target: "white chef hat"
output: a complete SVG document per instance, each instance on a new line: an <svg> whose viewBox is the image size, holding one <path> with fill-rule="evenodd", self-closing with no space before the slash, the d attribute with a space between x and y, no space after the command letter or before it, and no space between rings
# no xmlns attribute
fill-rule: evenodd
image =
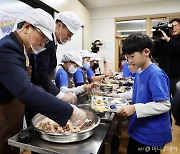
<svg viewBox="0 0 180 154"><path fill-rule="evenodd" d="M91 53L91 56L90 61L94 61L94 60L98 61L102 60L98 57L100 56L96 53Z"/></svg>
<svg viewBox="0 0 180 154"><path fill-rule="evenodd" d="M70 11L64 11L66 12L61 12L56 15L55 20L55 21L58 20L62 21L67 27L69 31L73 33L74 34L83 24L81 20L74 12Z"/></svg>
<svg viewBox="0 0 180 154"><path fill-rule="evenodd" d="M19 23L24 21L34 26L35 27L40 29L44 35L48 37L49 40L53 40L52 38L52 34L55 30L55 22L51 15L43 10L39 8L35 9L33 9L25 13L17 19L16 23L18 24Z"/></svg>
<svg viewBox="0 0 180 154"><path fill-rule="evenodd" d="M85 50L80 50L79 53L80 53L82 58L89 57L91 57L91 55L89 51Z"/></svg>
<svg viewBox="0 0 180 154"><path fill-rule="evenodd" d="M68 52L64 53L62 57L61 58L61 62L64 63L68 61L71 61L82 67L82 58L80 54L80 53L73 51L75 52Z"/></svg>

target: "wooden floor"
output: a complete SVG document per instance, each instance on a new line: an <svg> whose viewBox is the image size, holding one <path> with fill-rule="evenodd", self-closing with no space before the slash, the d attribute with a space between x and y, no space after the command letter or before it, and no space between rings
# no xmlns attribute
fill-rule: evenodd
<svg viewBox="0 0 180 154"><path fill-rule="evenodd" d="M173 121L172 129L173 137L173 138L172 142L166 145L164 149L162 150L161 154L180 154L180 127L175 125ZM119 154L126 154L127 145L128 143L128 138L129 138L127 134L127 125L125 125L123 126L122 137L122 141L119 148ZM23 152L23 154L31 154L31 152L30 151L27 151Z"/></svg>
<svg viewBox="0 0 180 154"><path fill-rule="evenodd" d="M161 154L180 154L180 127L174 124L174 120L173 122L172 129L173 138L172 142L171 142L165 146L165 147L161 152ZM122 136L122 141L119 148L119 154L126 154L126 152L129 136L128 138L127 131L127 126L125 126L123 127Z"/></svg>

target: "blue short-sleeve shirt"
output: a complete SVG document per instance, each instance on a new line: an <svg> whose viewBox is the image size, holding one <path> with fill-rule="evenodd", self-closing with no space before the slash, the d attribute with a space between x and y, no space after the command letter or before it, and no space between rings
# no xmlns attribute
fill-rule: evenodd
<svg viewBox="0 0 180 154"><path fill-rule="evenodd" d="M130 137L143 144L153 146L162 146L166 144L172 140L171 127L170 123L169 112L165 112L165 113L153 116L138 118L135 112L130 118L129 126L128 129L128 133ZM132 104L142 103L145 104L149 102L153 102L165 100L169 100L170 99L169 94L169 80L167 75L155 64L151 64L142 72L136 72L136 75L133 87L133 95Z"/></svg>
<svg viewBox="0 0 180 154"><path fill-rule="evenodd" d="M60 88L64 86L68 87L68 75L66 71L65 71L63 67L59 68L59 69L56 74L55 81L57 87Z"/></svg>
<svg viewBox="0 0 180 154"><path fill-rule="evenodd" d="M132 73L129 68L128 66L128 62L125 62L122 69L123 74L123 78L134 77L135 75L135 73Z"/></svg>
<svg viewBox="0 0 180 154"><path fill-rule="evenodd" d="M73 75L74 83L77 88L78 84L83 83L84 83L84 74L83 70L79 67L78 66L77 70Z"/></svg>
<svg viewBox="0 0 180 154"><path fill-rule="evenodd" d="M86 69L87 73L87 78L89 81L91 77L95 76L95 75L92 69L90 68L92 67L90 67Z"/></svg>

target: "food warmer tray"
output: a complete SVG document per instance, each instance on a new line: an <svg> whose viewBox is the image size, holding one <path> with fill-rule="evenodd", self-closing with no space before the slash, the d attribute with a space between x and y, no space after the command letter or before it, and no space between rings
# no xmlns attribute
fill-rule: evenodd
<svg viewBox="0 0 180 154"><path fill-rule="evenodd" d="M86 139L94 134L94 129L98 126L100 122L100 118L92 112L83 109L86 113L87 114L87 118L93 121L95 124L89 128L85 129L86 130L81 130L80 132L64 134L58 133L51 133L43 131L35 127L41 121L45 118L47 118L44 115L38 114L33 118L32 122L38 133L39 137L47 141L59 143L69 143L79 141Z"/></svg>

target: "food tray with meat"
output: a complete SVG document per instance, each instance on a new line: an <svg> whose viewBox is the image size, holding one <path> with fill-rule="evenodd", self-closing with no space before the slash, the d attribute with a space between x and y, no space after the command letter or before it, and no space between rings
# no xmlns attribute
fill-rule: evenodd
<svg viewBox="0 0 180 154"><path fill-rule="evenodd" d="M38 133L39 137L45 140L58 143L67 143L79 141L86 139L94 134L94 129L98 126L100 122L100 118L92 112L91 112L87 110L83 109L86 112L88 121L92 121L87 124L89 125L83 125L79 127L77 127L73 126L71 122L69 120L66 126L62 128L62 127L55 122L48 118L43 115L39 114L38 114L34 117L32 121L35 128Z"/></svg>

